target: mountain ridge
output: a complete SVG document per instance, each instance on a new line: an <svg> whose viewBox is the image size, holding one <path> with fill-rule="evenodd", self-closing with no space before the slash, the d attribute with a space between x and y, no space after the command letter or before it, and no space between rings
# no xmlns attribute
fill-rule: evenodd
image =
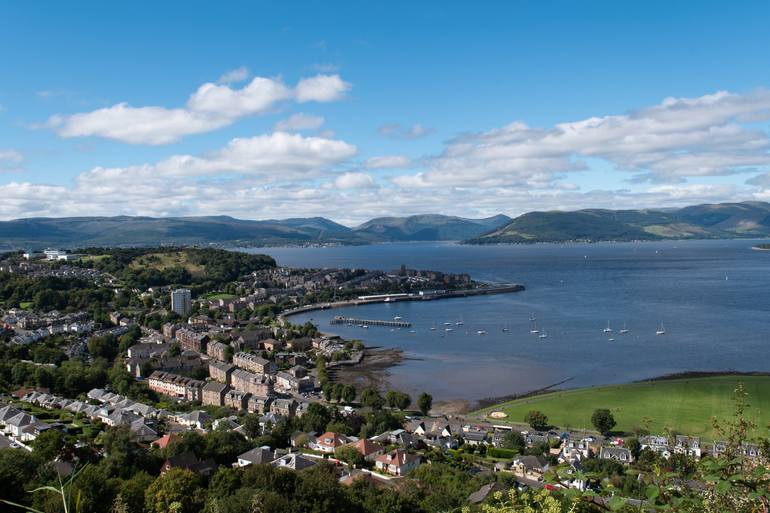
<svg viewBox="0 0 770 513"><path fill-rule="evenodd" d="M606 209L586 209L571 211L533 211L511 218L502 214L479 219L433 214L374 218L357 226L349 227L324 217L248 220L225 216L154 217L148 216L85 216L60 218L34 217L0 222L0 250L37 249L47 246L70 248L97 246L203 245L234 246L277 246L327 244L355 245L385 242L434 241L460 241L467 244L648 240L770 237L770 202L741 202L692 205L680 208L610 210Z"/></svg>
<svg viewBox="0 0 770 513"><path fill-rule="evenodd" d="M478 236L511 220L503 215L477 220L450 216L430 215L430 222L418 219L425 216L411 216L407 218L393 218L392 224L410 226L420 222L422 229L401 231L396 228L389 234L379 234L355 227L351 228L322 217L257 220L244 220L226 216L155 217L145 216L84 216L57 218L37 217L0 221L0 249L40 248L46 246L58 246L68 248L91 246L195 245L207 244L256 246L261 245L356 244L415 240L460 240Z"/></svg>
<svg viewBox="0 0 770 513"><path fill-rule="evenodd" d="M468 239L462 242L469 244L556 242L586 242L685 239L716 239L762 237L770 236L770 203L750 201L746 202L701 204L673 209L631 209L627 210L587 209L572 211L533 211L514 218L510 223L477 237Z"/></svg>

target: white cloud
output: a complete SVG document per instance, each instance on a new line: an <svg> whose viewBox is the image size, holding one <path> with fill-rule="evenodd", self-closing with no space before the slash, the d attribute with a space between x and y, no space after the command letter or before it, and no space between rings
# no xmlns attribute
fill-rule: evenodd
<svg viewBox="0 0 770 513"><path fill-rule="evenodd" d="M622 171L637 173L638 177L654 181L680 181L687 177L723 175L754 170L770 165L770 139L767 133L747 124L760 120L770 119L770 91L761 90L744 96L723 92L696 98L666 99L658 105L622 115L605 116L558 124L549 129L533 128L520 121L485 132L461 136L449 142L443 153L427 161L430 169L412 181L399 177L393 183L429 186L452 186L550 188L567 173L587 170L586 159L602 159Z"/></svg>
<svg viewBox="0 0 770 513"><path fill-rule="evenodd" d="M334 183L337 188L342 189L351 189L372 187L374 183L373 177L368 174L355 172L346 172L336 178Z"/></svg>
<svg viewBox="0 0 770 513"><path fill-rule="evenodd" d="M157 106L135 107L122 103L89 112L70 115L56 115L48 119L47 126L53 129L62 137L98 136L134 144L160 145L175 142L185 136L215 130L231 124L241 117L267 113L281 102L289 100L327 102L341 99L351 86L336 75L319 75L299 81L294 89L285 85L280 79L255 77L244 87L237 89L225 84L206 83L200 86L189 98L184 107L171 109Z"/></svg>
<svg viewBox="0 0 770 513"><path fill-rule="evenodd" d="M225 214L251 219L322 215L353 224L375 216L438 212L477 217L547 209L672 207L705 202L756 200L770 200L770 140L762 122L770 119L770 92L758 91L744 95L718 93L697 98L667 99L654 106L619 115L593 117L537 129L521 122L449 140L440 153L419 158L419 171L386 172L390 178L358 169L394 169L415 165L402 155L375 156L358 166L356 146L327 134L311 138L281 130L271 134L234 139L218 150L196 155L176 155L153 163L119 168L95 168L78 176L69 187L14 182L0 186L0 217L60 215L202 215ZM256 93L213 89L201 92L199 105L238 105L237 111L258 110L267 103L258 101ZM177 109L190 119L173 120L181 126L207 114L203 106L201 110ZM603 185L595 167L601 161L601 176L621 185ZM720 177L744 172L750 180ZM304 124L288 118L286 128ZM288 97L296 97L296 89L286 87Z"/></svg>
<svg viewBox="0 0 770 513"><path fill-rule="evenodd" d="M156 145L172 143L187 135L211 131L230 124L230 120L222 117L214 118L184 109L168 109L160 107L132 107L125 103L115 105L90 112L64 116L52 116L48 121L48 126L54 129L63 138L90 136L97 136L133 144L147 144Z"/></svg>
<svg viewBox="0 0 770 513"><path fill-rule="evenodd" d="M274 126L275 130L282 131L294 131L317 130L324 124L325 120L323 117L310 115L302 113L296 113L286 119L278 121Z"/></svg>
<svg viewBox="0 0 770 513"><path fill-rule="evenodd" d="M245 66L241 66L241 67L228 71L219 77L217 82L221 84L226 84L237 83L241 82L245 80L249 77L249 69Z"/></svg>
<svg viewBox="0 0 770 513"><path fill-rule="evenodd" d="M405 126L395 123L382 125L378 129L378 133L383 136L394 139L398 139L411 140L420 138L428 135L434 131L419 124L414 124L410 126Z"/></svg>
<svg viewBox="0 0 770 513"><path fill-rule="evenodd" d="M186 177L191 178L231 174L255 176L266 182L276 182L306 179L316 177L333 165L346 161L356 154L356 147L343 141L303 136L281 132L231 140L226 147L201 156L183 155L174 155L157 163L119 168L106 168L98 167L80 175L77 179L81 186L99 187L118 181L126 185L166 177L179 178Z"/></svg>
<svg viewBox="0 0 770 513"><path fill-rule="evenodd" d="M296 100L301 103L310 101L323 102L329 102L341 99L351 88L351 84L344 82L338 74L333 75L317 75L313 77L300 80L295 89Z"/></svg>
<svg viewBox="0 0 770 513"><path fill-rule="evenodd" d="M24 159L22 154L18 151L13 149L4 149L0 148L0 171L4 171L15 170L19 169Z"/></svg>
<svg viewBox="0 0 770 513"><path fill-rule="evenodd" d="M377 156L367 159L364 164L365 167L371 169L386 169L405 168L411 166L411 161L408 156L400 155L389 155L385 156Z"/></svg>
<svg viewBox="0 0 770 513"><path fill-rule="evenodd" d="M291 97L291 91L281 81L269 78L255 77L250 83L240 89L234 89L229 86L210 83L200 86L196 92L191 95L187 103L187 107L190 111L214 118L234 119L239 117L267 112L278 102Z"/></svg>

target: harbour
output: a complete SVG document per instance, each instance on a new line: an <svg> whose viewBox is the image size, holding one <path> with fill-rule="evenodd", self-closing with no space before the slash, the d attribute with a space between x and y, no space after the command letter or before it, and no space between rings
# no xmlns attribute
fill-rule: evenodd
<svg viewBox="0 0 770 513"><path fill-rule="evenodd" d="M447 243L384 244L375 246L328 248L265 248L284 265L362 267L389 270L403 262L410 267L451 272L468 271L472 278L494 284L524 282L527 288L519 293L446 298L439 301L357 301L330 309L319 308L290 316L291 322L300 324L308 321L345 338L363 340L366 345L403 350L405 359L377 372L395 388L414 393L426 390L439 400L465 399L472 402L486 397L526 393L570 378L569 387L633 382L667 374L691 371L764 371L770 368L770 356L767 352L766 311L770 301L770 275L766 253L750 249L758 242L734 240L499 246L469 246ZM409 329L387 328L365 329L356 324L329 324L335 315L360 319L392 319L397 316L413 324ZM613 332L604 332L609 320Z"/></svg>

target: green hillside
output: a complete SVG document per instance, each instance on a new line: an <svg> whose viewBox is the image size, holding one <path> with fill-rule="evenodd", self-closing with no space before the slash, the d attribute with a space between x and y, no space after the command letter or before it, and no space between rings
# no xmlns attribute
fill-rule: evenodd
<svg viewBox="0 0 770 513"><path fill-rule="evenodd" d="M505 422L522 422L526 413L531 410L539 410L547 415L550 423L563 428L592 429L590 418L594 410L600 408L610 408L618 424L616 430L631 432L636 427L642 426L645 418L649 418L651 433L661 433L668 427L679 433L700 436L712 440L718 436L712 425L711 418L729 419L734 412L733 392L738 382L743 382L749 395L748 400L750 406L746 415L756 424L755 435L767 435L767 426L770 421L770 376L716 376L683 379L654 381L621 385L594 387L555 392L500 404L480 411L481 416L486 416L493 411L502 411L507 414Z"/></svg>
<svg viewBox="0 0 770 513"><path fill-rule="evenodd" d="M594 209L571 211L532 212L519 216L506 225L465 242L475 244L589 241L587 242L708 238L770 237L770 204L761 202L707 204L669 210L612 210Z"/></svg>
<svg viewBox="0 0 770 513"><path fill-rule="evenodd" d="M511 221L509 217L502 215L480 219L473 219L450 216L436 215L417 215L405 217L385 217L373 219L355 228L354 232L358 235L376 240L403 241L460 240L471 238L498 228Z"/></svg>

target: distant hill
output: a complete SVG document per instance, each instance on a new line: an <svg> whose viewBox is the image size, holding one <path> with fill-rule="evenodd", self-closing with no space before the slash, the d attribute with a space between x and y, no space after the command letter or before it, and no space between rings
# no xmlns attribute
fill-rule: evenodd
<svg viewBox="0 0 770 513"><path fill-rule="evenodd" d="M477 220L443 216L415 216L408 218L389 218L389 223L400 228L392 230L376 228L385 225L378 219L353 229L322 217L254 221L237 219L226 216L155 218L149 217L117 216L112 217L32 218L0 222L0 249L39 248L45 246L58 246L66 248L93 246L137 246L205 244L253 246L262 245L285 245L321 243L357 244L409 240L460 240L477 236L505 224L510 218L503 216Z"/></svg>
<svg viewBox="0 0 770 513"><path fill-rule="evenodd" d="M353 233L373 240L410 241L462 240L475 237L496 229L510 222L511 218L501 214L493 217L478 219L473 219L440 215L417 215L406 217L385 217L373 219L355 228Z"/></svg>
<svg viewBox="0 0 770 513"><path fill-rule="evenodd" d="M114 217L43 218L22 219L4 222L0 222L0 247L9 248L38 247L52 245L67 247L100 246L180 245L201 244L222 244L267 245L304 244L317 242L353 244L369 242L356 236L351 229L323 218L256 221L240 220L225 216L164 218L118 216Z"/></svg>
<svg viewBox="0 0 770 513"><path fill-rule="evenodd" d="M674 209L614 210L592 209L573 211L532 212L519 216L503 226L480 236L469 238L465 243L476 244L587 241L612 241L765 237L770 236L770 203L760 202L706 204Z"/></svg>
<svg viewBox="0 0 770 513"><path fill-rule="evenodd" d="M770 203L746 202L698 205L677 209L612 210L591 209L568 212L561 211L531 212L512 219L504 215L475 219L441 215L423 215L375 218L353 229L322 217L275 220L241 220L226 216L157 218L125 216L103 217L32 218L0 222L0 250L31 248L36 249L47 246L70 248L102 246L119 247L173 245L203 245L236 246L330 244L362 244L405 241L440 241L459 240L473 244L590 241L612 241L711 238L770 237Z"/></svg>

